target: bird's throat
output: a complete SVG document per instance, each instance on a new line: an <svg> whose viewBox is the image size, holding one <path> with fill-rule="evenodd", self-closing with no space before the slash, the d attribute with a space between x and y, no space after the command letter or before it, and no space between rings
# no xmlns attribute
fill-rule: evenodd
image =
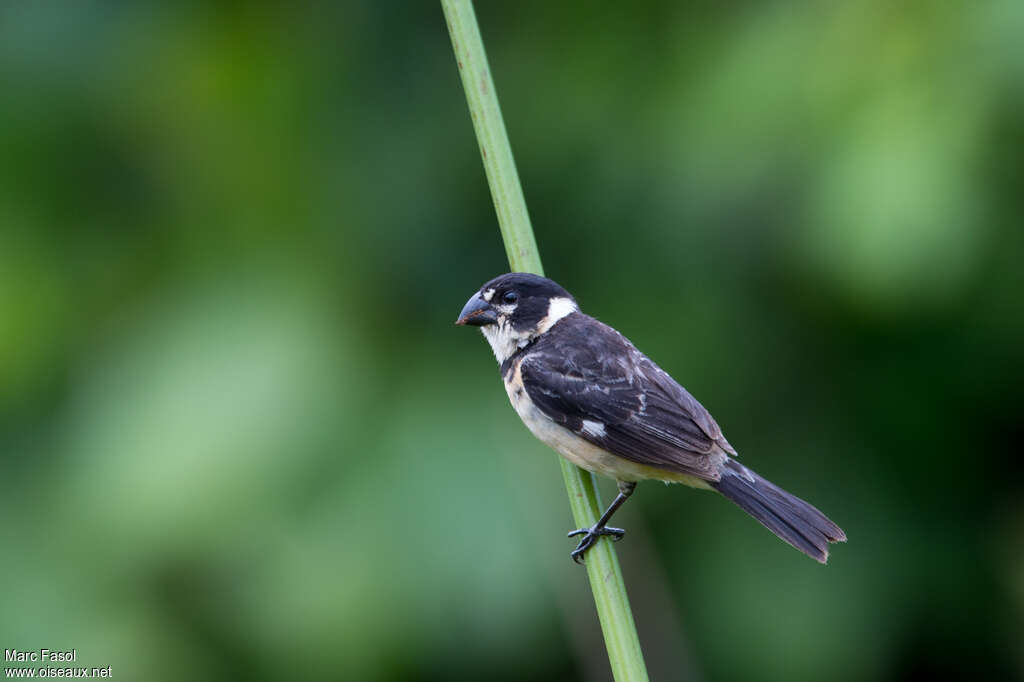
<svg viewBox="0 0 1024 682"><path fill-rule="evenodd" d="M482 332L492 349L499 364L503 363L513 355L532 341L534 333L530 331L516 331L506 318L501 318L498 323L481 327Z"/></svg>

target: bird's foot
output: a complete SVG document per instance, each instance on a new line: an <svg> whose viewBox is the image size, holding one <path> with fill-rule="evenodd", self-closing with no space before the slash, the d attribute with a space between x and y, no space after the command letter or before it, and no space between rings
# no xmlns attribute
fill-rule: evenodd
<svg viewBox="0 0 1024 682"><path fill-rule="evenodd" d="M584 554L592 547L599 537L604 535L611 536L612 540L615 541L621 540L625 533L624 529L603 526L599 527L595 525L594 527L577 529L568 533L568 537L579 535L583 536L576 548L571 553L572 559L577 563L583 563Z"/></svg>

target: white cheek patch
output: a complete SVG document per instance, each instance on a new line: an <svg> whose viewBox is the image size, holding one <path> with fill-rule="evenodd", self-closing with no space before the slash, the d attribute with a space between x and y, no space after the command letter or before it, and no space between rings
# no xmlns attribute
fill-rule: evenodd
<svg viewBox="0 0 1024 682"><path fill-rule="evenodd" d="M588 420L583 420L581 431L584 433L597 438L603 438L606 433L605 425L599 422Z"/></svg>
<svg viewBox="0 0 1024 682"><path fill-rule="evenodd" d="M481 331L489 343L499 363L503 362L528 344L536 336L545 332L561 319L578 310L577 305L570 298L558 297L550 300L547 314L539 323L536 329L516 330L512 325L509 318L517 308L518 304L495 303L491 305L499 314L497 323L481 327ZM489 289L480 295L486 300L494 296L495 290Z"/></svg>
<svg viewBox="0 0 1024 682"><path fill-rule="evenodd" d="M540 322L537 329L538 333L544 333L560 320L578 310L578 306L572 299L565 297L555 297L550 300L547 315Z"/></svg>

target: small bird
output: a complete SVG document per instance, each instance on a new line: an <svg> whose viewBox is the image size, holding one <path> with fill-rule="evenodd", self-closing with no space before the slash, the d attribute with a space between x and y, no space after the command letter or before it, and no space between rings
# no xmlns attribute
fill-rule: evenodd
<svg viewBox="0 0 1024 682"><path fill-rule="evenodd" d="M638 481L652 479L716 491L728 498L787 543L823 564L827 560L829 543L846 541L846 533L816 508L773 484L733 459L737 454L707 410L687 391L615 329L581 312L575 298L556 282L537 275L513 272L493 278L468 300L455 324L480 327L496 357L510 402L526 426L539 439L580 468L617 480L618 495L594 526L573 530L568 537L582 536L571 556L578 564L601 535L621 540L625 530L606 526L616 510L631 496Z"/></svg>

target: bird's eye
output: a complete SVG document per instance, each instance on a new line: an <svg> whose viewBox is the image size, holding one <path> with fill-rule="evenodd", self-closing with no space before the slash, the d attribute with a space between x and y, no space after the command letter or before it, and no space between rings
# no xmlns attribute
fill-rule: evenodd
<svg viewBox="0 0 1024 682"><path fill-rule="evenodd" d="M514 291L508 291L503 295L502 300L507 304L513 304L517 302L519 298L519 294Z"/></svg>

